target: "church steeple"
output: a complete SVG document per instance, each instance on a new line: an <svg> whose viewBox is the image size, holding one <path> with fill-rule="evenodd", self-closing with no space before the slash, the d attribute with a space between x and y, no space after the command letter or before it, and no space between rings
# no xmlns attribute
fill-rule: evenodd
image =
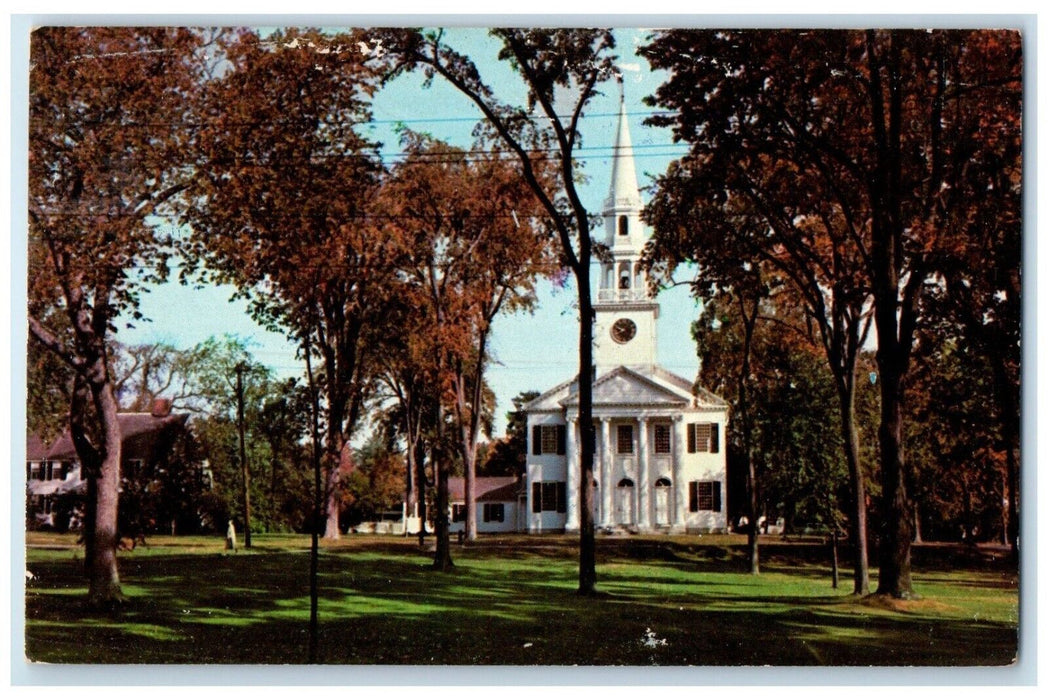
<svg viewBox="0 0 1048 700"><path fill-rule="evenodd" d="M613 151L612 176L608 196L604 204L604 215L608 214L612 211L616 212L639 211L642 207L635 167L633 149L629 129L624 96L624 90L620 77L620 105L615 146Z"/></svg>
<svg viewBox="0 0 1048 700"><path fill-rule="evenodd" d="M642 202L639 190L625 102L623 93L620 98L617 130L613 152L609 192L603 208L606 254L601 259L595 322L594 359L598 376L618 366L654 366L656 353L655 322L658 316L658 305L648 293L647 275L641 262L642 253L647 240L641 218Z"/></svg>

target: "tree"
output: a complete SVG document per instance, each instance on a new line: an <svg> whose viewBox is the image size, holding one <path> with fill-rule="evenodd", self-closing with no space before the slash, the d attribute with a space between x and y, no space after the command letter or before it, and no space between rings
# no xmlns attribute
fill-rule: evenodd
<svg viewBox="0 0 1048 700"><path fill-rule="evenodd" d="M679 263L689 261L700 264L694 288L704 298L727 294L750 306L749 323L754 324L763 290L762 275L776 278L780 296L790 295L795 305L804 310L809 328L814 326L836 383L843 443L853 492L850 511L854 544L854 593L865 596L869 591L866 526L866 497L855 422L856 364L869 327L869 289L853 271L859 252L853 244L847 218L833 198L832 181L809 163L794 163L789 144L775 139L768 151L756 154L754 163L779 163L765 168L751 167L750 161L730 155L737 146L732 139L727 145L718 141L694 143L691 157L675 164L657 182L655 194L645 214L656 230L648 254L668 277ZM770 216L799 186L811 197L810 204L823 210L811 216ZM751 535L751 559L756 560L756 539ZM738 414L745 426L747 410Z"/></svg>
<svg viewBox="0 0 1048 700"><path fill-rule="evenodd" d="M114 388L122 408L129 411L149 411L155 398L164 398L171 401L173 407L181 408L192 404L194 397L188 385L198 356L191 350L181 350L168 343L145 344L130 346L114 343L112 351L113 359Z"/></svg>
<svg viewBox="0 0 1048 700"><path fill-rule="evenodd" d="M578 194L575 149L580 143L579 123L585 109L600 84L614 75L614 36L607 30L495 29L491 35L502 43L498 58L509 63L520 76L527 95L527 105L513 106L502 101L483 79L473 61L444 42L444 31L394 31L383 34L383 45L388 47L394 64L393 76L405 70L420 69L430 78L439 75L473 103L508 150L518 159L522 176L544 210L544 222L559 240L561 263L573 272L578 289L579 315L580 537L579 594L593 594L596 583L595 534L592 512L595 433L592 420L593 312L589 274L593 252L589 215ZM546 159L550 159L559 178L549 183L542 176Z"/></svg>
<svg viewBox="0 0 1048 700"><path fill-rule="evenodd" d="M908 558L912 531L902 438L905 376L909 370L922 290L942 267L950 251L962 248L986 225L986 212L998 211L1013 199L1004 192L1018 189L1015 139L1020 126L1021 52L1018 33L1001 31L760 31L681 31L661 33L644 51L655 67L674 71L657 95L657 102L677 114L657 121L674 124L676 137L693 144L690 170L732 175L723 191L748 200L776 234L777 253L798 257L794 276L799 290L810 289L804 280L823 275L823 288L833 289L833 304L844 302L854 320L829 335L829 348L857 348L869 294L876 327L880 414L881 534L879 592L901 598L913 595Z"/></svg>
<svg viewBox="0 0 1048 700"><path fill-rule="evenodd" d="M957 335L952 315L945 315L939 323L929 324L920 330L915 349L915 366L908 381L912 418L907 424L907 436L915 447L910 453L911 469L907 487L914 501L914 533L948 541L958 538L969 543L995 536L1002 542L1009 542L1007 451L1003 436L1006 429L998 422L987 420L987 408L995 405L996 392L994 372L982 346Z"/></svg>
<svg viewBox="0 0 1048 700"><path fill-rule="evenodd" d="M728 435L729 465L745 473L746 502L742 509L747 521L751 573L759 573L759 552L755 542L761 520L782 517L785 524L784 535L792 531L798 518L810 524L831 524L834 520L844 458L840 443L833 378L824 360L819 362L820 349L812 341L790 296L781 292L782 286L753 275L750 280L749 297L740 286L712 295L704 301L702 314L693 327L701 364L699 382L729 400L735 420L730 424Z"/></svg>
<svg viewBox="0 0 1048 700"><path fill-rule="evenodd" d="M548 241L544 228L537 224L538 204L509 158L492 157L473 159L465 152L416 133L404 132L405 160L394 167L382 190L381 207L393 245L403 279L412 287L418 310L430 320L420 329L413 324L402 327L433 334L434 372L449 374L451 394L450 404L459 451L465 470L466 538L476 540L475 481L478 441L486 412L484 375L488 360L488 342L493 321L500 312L530 307L534 300L534 280L548 265ZM471 152L487 153L494 143L481 137Z"/></svg>
<svg viewBox="0 0 1048 700"><path fill-rule="evenodd" d="M423 547L426 534L426 489L433 484L426 472L427 435L434 433L432 405L439 400L438 384L427 359L433 357L427 346L428 337L417 328L415 333L398 333L387 339L384 352L378 361L378 380L386 386L395 406L388 409L382 418L394 424L404 439L405 464L406 502L410 513L414 512L419 519L419 546ZM391 327L404 328L416 323L417 307L407 298L399 297L399 302L390 309L389 321Z"/></svg>
<svg viewBox="0 0 1048 700"><path fill-rule="evenodd" d="M203 38L190 30L171 28L94 28L54 27L37 29L31 37L29 115L29 326L32 339L64 362L75 376L68 421L89 491L85 537L90 603L104 605L121 599L116 553L121 439L110 362L110 343L119 317L137 318L138 297L148 283L165 278L169 237L157 228L154 219L183 187L183 155L201 69L196 57Z"/></svg>
<svg viewBox="0 0 1048 700"><path fill-rule="evenodd" d="M494 442L483 462L482 472L487 476L514 476L521 477L525 474L527 453L527 425L526 414L523 409L524 405L539 396L542 392L529 390L520 393L512 399L513 410L506 413L507 423L505 439Z"/></svg>
<svg viewBox="0 0 1048 700"><path fill-rule="evenodd" d="M353 455L354 469L349 477L345 494L345 500L348 510L348 521L354 524L379 518L385 512L399 507L404 494L405 480L405 470L403 458L380 432L376 431L369 438Z"/></svg>
<svg viewBox="0 0 1048 700"><path fill-rule="evenodd" d="M693 327L693 335L697 341L702 370L700 376L704 386L718 385L710 383L715 368L729 377L725 383L736 420L732 422L731 435L737 438L739 456L742 461L746 475L748 544L751 574L759 574L758 513L758 489L753 438L754 427L751 400L752 361L754 337L761 308L768 295L768 286L763 278L760 264L735 262L727 265L705 266L693 285L693 292L704 299L703 317ZM712 351L716 339L724 339L730 332L733 341L732 352Z"/></svg>
<svg viewBox="0 0 1048 700"><path fill-rule="evenodd" d="M27 401L27 431L40 437L45 443L51 441L61 433L63 426L68 424L68 417L74 373L70 367L60 359L58 355L49 351L32 338L27 344L27 375L26 379Z"/></svg>
<svg viewBox="0 0 1048 700"><path fill-rule="evenodd" d="M391 283L388 257L379 229L366 216L367 202L377 182L378 163L373 145L354 130L369 118L368 101L378 79L356 47L357 35L328 35L315 31L290 30L271 34L265 41L252 32L242 32L224 48L230 69L207 91L205 121L196 145L199 173L192 194L194 205L188 216L194 232L186 251L191 263L187 275L206 265L206 278L236 285L240 295L250 299L253 317L274 330L282 330L300 347L304 337L323 365L317 376L325 402L326 538L338 538L338 465L372 387L369 365L378 349L366 340L369 324L383 324L382 306Z"/></svg>

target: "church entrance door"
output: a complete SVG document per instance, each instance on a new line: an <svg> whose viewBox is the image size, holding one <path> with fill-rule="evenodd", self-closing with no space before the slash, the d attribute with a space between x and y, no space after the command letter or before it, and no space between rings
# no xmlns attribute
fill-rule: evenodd
<svg viewBox="0 0 1048 700"><path fill-rule="evenodd" d="M634 484L632 480L627 478L620 481L617 488L616 509L616 520L618 525L633 525L635 520L634 509Z"/></svg>

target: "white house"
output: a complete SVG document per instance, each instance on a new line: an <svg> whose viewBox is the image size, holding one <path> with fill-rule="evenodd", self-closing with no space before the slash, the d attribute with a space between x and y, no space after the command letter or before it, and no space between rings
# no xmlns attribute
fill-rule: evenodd
<svg viewBox="0 0 1048 700"><path fill-rule="evenodd" d="M637 532L726 532L726 461L724 439L729 407L724 400L656 364L658 302L650 296L640 257L647 238L640 216L642 208L624 102L620 109L610 190L603 209L608 256L602 261L595 306L593 412L596 433L593 512L598 529ZM529 438L526 475L526 531L579 531L580 462L577 378L559 384L526 405Z"/></svg>
<svg viewBox="0 0 1048 700"><path fill-rule="evenodd" d="M476 477L476 515L477 531L483 533L510 532L519 532L525 529L525 507L526 501L522 482L516 477ZM449 482L449 502L451 507L450 532L454 533L463 531L466 517L465 494L465 479L460 477L450 477Z"/></svg>

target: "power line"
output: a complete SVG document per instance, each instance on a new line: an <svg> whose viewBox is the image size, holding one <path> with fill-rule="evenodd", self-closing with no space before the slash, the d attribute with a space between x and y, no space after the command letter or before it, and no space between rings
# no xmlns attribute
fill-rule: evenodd
<svg viewBox="0 0 1048 700"><path fill-rule="evenodd" d="M500 149L472 149L460 151L345 153L280 154L267 157L248 154L208 159L198 163L197 168L212 165L235 167L276 168L296 164L306 167L310 164L340 160L359 160L377 165L382 162L393 165L439 165L504 163L513 166L519 159L517 152ZM679 158L689 155L690 148L683 144L652 143L633 146L633 153L624 153L612 146L578 147L572 151L572 159L579 162L588 162L629 157L635 159L660 158ZM560 150L554 147L543 149L528 149L528 156L534 162L560 159ZM93 159L94 163L110 168L137 162L133 154L122 157L108 157L104 159ZM583 151L594 151L583 155L576 155Z"/></svg>
<svg viewBox="0 0 1048 700"><path fill-rule="evenodd" d="M257 127L265 125L279 125L299 123L313 123L313 117L308 115L299 120L284 119L216 119L212 121L170 120L142 121L122 121L117 124L109 124L100 120L86 120L75 123L87 127L103 125L122 128L198 128L206 125L215 127L220 122L222 127ZM352 118L329 122L321 122L318 126L337 128L390 124L420 124L468 122L474 123L491 121L486 117L480 114L473 116L381 118ZM663 117L672 117L680 114L674 110L631 110L626 112L626 116ZM619 112L598 112L583 115L584 119L605 119L619 116ZM528 120L536 119L548 122L549 117L544 114L527 115ZM574 115L566 114L556 114L557 119L569 119Z"/></svg>

